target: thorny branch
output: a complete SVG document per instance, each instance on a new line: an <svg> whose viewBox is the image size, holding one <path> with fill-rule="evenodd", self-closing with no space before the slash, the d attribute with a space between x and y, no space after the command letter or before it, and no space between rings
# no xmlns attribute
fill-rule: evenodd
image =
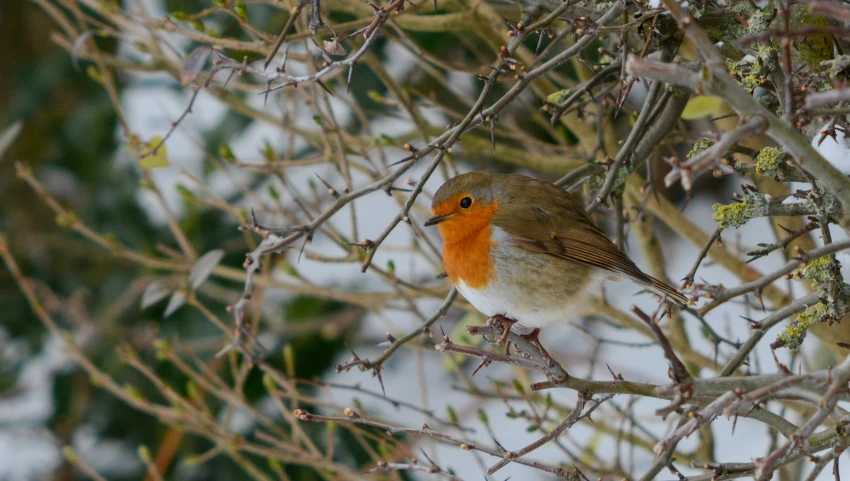
<svg viewBox="0 0 850 481"><path fill-rule="evenodd" d="M673 168L664 178L665 185L669 187L679 180L683 189L689 192L692 188L694 179L706 171L715 168L722 168L721 160L727 153L732 146L742 139L762 133L767 124L765 119L760 116L755 116L730 131L723 133L715 144L698 155L684 162L673 164Z"/></svg>
<svg viewBox="0 0 850 481"><path fill-rule="evenodd" d="M225 326L203 297L225 298L236 326L227 345L207 363L188 348L175 352L163 338L156 341L157 355L204 392L184 395L124 345L118 355L169 401L160 405L123 388L88 358L81 345L68 341L71 355L104 389L145 413L215 444L201 459L226 455L253 479L272 479L249 458L260 457L314 468L330 479L354 480L366 473L420 472L456 481L461 477L425 455L423 463L399 433L468 450L482 473L494 474L510 463L571 479L638 479L628 460L639 449L658 455L640 479L653 479L666 469L683 479L769 478L776 469L806 457L814 464L812 479L848 447L848 416L837 402L850 399L850 357L833 369L790 369L776 357L777 374L762 365L758 350L768 332L789 318L821 320L802 330L825 327L830 349L844 357L846 323L827 326L844 314L848 300L837 256L850 242L834 235L850 213L850 181L810 145L819 127L821 140L848 135L846 74L843 54L815 67L805 64L795 39L846 34L844 26L792 28L792 2L776 2L763 11L747 5L683 4L670 0L653 9L636 2L603 2L595 6L523 1L520 22L507 21L509 42L503 46L505 22L487 2L442 2L434 13L403 0L348 4L337 16L334 2L291 1L284 28L266 34L243 10L266 2L225 2L185 16L161 19L104 7L100 2L35 0L60 26L54 40L76 59L95 63L89 75L106 89L128 137L131 131L118 99L114 72L165 72L191 87L188 105L159 142L135 153L151 158L186 120L205 89L235 113L278 127L288 139L286 149L264 148L265 163L247 162L225 147L209 161L246 172L251 179L238 196L224 198L200 181L192 202L225 212L239 223L250 248L242 268L215 266L210 274L216 281L241 282L241 291L217 285L189 292L187 304L217 326ZM567 348L549 356L537 342L498 321L466 328L471 340L445 336L435 344L443 362L481 408L478 419L493 442L477 443L467 413L437 416L435 408L387 394L388 360L412 352L416 362L392 364L422 371L435 323L448 324L469 307L456 302L457 292L428 273L397 273L395 264L375 265L376 253L404 251L440 273L439 249L417 222L432 191L430 179L464 170L456 161L469 160L484 168L524 167L561 177L557 184L584 198L591 213L608 206L619 245L665 275L665 256L682 255L684 247L657 248L658 239L643 239L640 254L626 242L634 219L650 214L688 242L696 257L683 281L694 304L709 299L685 316L659 309L651 315L636 306L629 313L600 301L586 309L594 323L580 328L596 342L587 362L559 363ZM391 323L398 311L411 315L416 326L380 340L381 353L359 356L375 339L348 339L353 357L336 365L337 374L366 370L378 378L382 390L295 377L292 358L282 370L258 338L274 322L262 307L271 288L345 302ZM52 195L23 163L17 172L52 209L59 223L125 261L155 272L158 281L179 282L195 267L194 245L172 217L169 226L180 251L161 244L156 254L133 248L95 230ZM707 219L691 219L667 188L680 183L690 198L705 194L695 180L704 172L749 178L730 210L760 207L712 230ZM776 442L752 463L713 460L711 423L742 416L755 419L774 431ZM614 348L661 351L669 363L669 384L632 382L612 371L613 381L595 380L596 368ZM429 423L461 434L397 426L361 409L343 409L307 391L317 387L349 392L424 417ZM345 287L316 285L305 268L287 261L295 252L312 262L355 265L383 283L387 291L347 292ZM0 255L34 311L53 334L61 333L35 284L17 267L5 237L0 236ZM382 230L361 241L361 200L380 190L398 204ZM203 397L251 413L261 426L252 437L237 440L217 421ZM499 425L487 418L491 400L537 433L513 452L500 443ZM720 125L727 112L720 107L696 123L682 118L691 93L717 96L737 114L738 126ZM337 423L352 433L371 459L357 472L335 456ZM789 226L783 234L736 244L730 227L766 217ZM274 420L247 400L244 394L252 366L264 373L263 386L281 415ZM570 429L579 422L615 440L614 461L581 441ZM655 414L670 419L670 432L648 427L634 407L643 399L666 402ZM397 59L383 41L412 55L415 68L410 80L400 80L383 67ZM145 47L146 61L112 54L99 48L100 37ZM696 274L710 259L741 280L730 288ZM833 2L810 1L807 11L843 21L850 19L850 8ZM200 43L185 60L177 59L160 30ZM325 186L301 193L297 172L323 165L336 169L331 173L309 172ZM380 85L361 106L357 66L371 70ZM202 24L218 15L237 22L240 36L224 36ZM281 101L282 118L239 97L243 93ZM401 248L388 240L402 222L410 227L413 246ZM720 306L738 308L749 325L707 315ZM805 268L819 275L800 292L777 281L801 277ZM567 461L553 466L529 458L545 449L558 450ZM577 403L571 408L551 399L548 389L575 390ZM729 75L744 55L752 56L761 73ZM686 327L695 318L705 337L714 340L715 357ZM632 89L643 82L647 95L631 123ZM299 420L327 423L327 440L299 427ZM703 436L695 453L683 453L679 442L698 431ZM379 116L411 130L384 135L375 121ZM693 466L711 473L685 477L676 463L695 457ZM450 125L434 127L421 111L439 109ZM698 50L697 60L678 50L683 33ZM451 40L451 48L429 49L434 31ZM697 137L716 140L682 162ZM315 130L302 127L296 114L303 110L314 114ZM478 80L472 89L458 88L450 74ZM506 340L505 349L479 348L478 340ZM343 253L335 256L312 244L319 237ZM307 327L316 333L336 323L323 317ZM430 315L419 303L426 298L443 300ZM350 234L336 223L339 212L350 214ZM286 262L288 282L278 281L277 261ZM487 388L475 374L486 369L493 379ZM340 104L350 111L352 122L338 121ZM747 31L736 39L717 23ZM260 183L274 182L268 196L258 194ZM641 342L616 338L624 331L639 337ZM331 100L338 80L347 92ZM419 374L423 400L431 387ZM80 461L73 463L94 478L99 476ZM233 50L262 54L234 59ZM752 308L762 309L761 320L750 319ZM360 42L345 59L344 45ZM516 373L513 391L503 380ZM221 356L237 348L246 356ZM809 185L792 191L789 181ZM160 467L146 463L153 478ZM619 394L629 402L608 401Z"/></svg>

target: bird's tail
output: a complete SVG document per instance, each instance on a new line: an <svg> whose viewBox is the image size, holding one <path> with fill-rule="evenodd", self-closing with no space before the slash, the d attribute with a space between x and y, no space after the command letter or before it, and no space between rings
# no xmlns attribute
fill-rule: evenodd
<svg viewBox="0 0 850 481"><path fill-rule="evenodd" d="M680 307L685 308L688 304L688 300L686 296L673 287L657 279L652 278L653 284L648 287L650 290L662 296L666 296L667 299L673 302Z"/></svg>

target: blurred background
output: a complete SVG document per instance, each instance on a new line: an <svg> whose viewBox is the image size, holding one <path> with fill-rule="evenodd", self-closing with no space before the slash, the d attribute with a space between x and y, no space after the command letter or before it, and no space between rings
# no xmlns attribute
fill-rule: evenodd
<svg viewBox="0 0 850 481"><path fill-rule="evenodd" d="M68 52L50 40L57 23L35 2L13 0L0 3L0 59L0 124L4 129L19 121L22 129L0 164L0 230L7 235L10 250L46 308L67 332L77 337L87 357L123 386L141 382L141 377L121 367L115 346L128 345L148 350L156 337L182 337L208 360L226 341L202 314L183 309L162 321L165 304L144 312L140 307L141 294L152 279L152 270L114 256L96 244L66 230L44 199L16 174L15 162L25 162L55 199L94 229L146 253L156 253L159 245L174 245L162 206L144 186L145 177L125 147L118 118L107 93L86 73L87 62L76 66ZM214 446L197 439L184 439L180 431L157 422L93 384L90 378L64 351L61 340L51 336L33 312L7 269L1 270L0 281L0 480L85 479L63 456L62 447L71 446L108 479L142 479L146 470L136 451L140 445L149 444L156 460L175 479L240 479L244 474L231 462L211 461L191 470L176 461ZM289 329L301 320L309 321L290 346L297 358L311 360L297 365L296 374L308 380L329 370L347 332L357 326L363 311L319 299L294 295L273 305L274 315L286 317ZM176 170L156 174L181 227L200 253L219 247L226 250L222 263L238 267L247 249L236 220L217 210L198 207L179 195ZM218 152L218 145L241 134L256 155L250 119L225 114L227 110L205 98L187 124L210 132L202 137L195 132L176 134L168 147L176 164L206 179L213 169L203 165L204 151ZM117 79L116 93L135 132L164 134L174 113L184 108L185 92L165 76L128 76ZM227 292L212 290L204 301L221 316L227 301L239 295L233 282ZM146 4L154 12L201 9L208 1L153 2ZM243 381L247 399L255 403L262 392L261 376L254 373ZM183 388L186 380L165 365L158 374ZM325 330L313 320L327 316L336 320ZM291 468L292 479L320 479ZM105 52L116 53L120 48L114 41L101 44ZM267 26L281 26L287 16L272 17ZM362 455L352 445L349 452L355 466ZM275 348L277 364L282 366L279 345ZM68 5L50 2L58 9Z"/></svg>
<svg viewBox="0 0 850 481"><path fill-rule="evenodd" d="M6 0L0 3L0 132L19 124L20 132L0 158L0 229L25 281L0 268L0 480L145 479L430 479L428 473L361 474L381 460L417 456L454 471L461 480L481 479L492 460L417 438L386 442L380 429L352 429L313 424L292 428L291 411L298 407L338 414L347 406L415 429L425 422L453 433L516 449L539 437L543 424L521 390L535 375L499 366L469 378L476 363L433 352L434 340L420 339L388 361L380 381L367 372L336 373L335 366L355 356L376 358L387 345L386 332L398 337L418 326L439 308L449 288L439 275L438 236L400 225L388 237L366 274L361 274L362 253L345 243L377 238L398 212L407 191L375 192L338 213L301 256L297 249L263 259L264 287L251 307L252 328L269 368L286 374L288 380L270 391L269 374L235 352L214 357L229 341L232 317L226 309L242 296L245 256L262 238L239 230L254 208L264 224L291 225L313 216L331 201L321 178L336 186L362 186L376 180L368 164L385 166L406 156L402 144L440 133L463 116L483 84L476 78L494 58L492 42L463 21L468 2L438 2L446 32L432 26L391 27L355 73L350 95L345 94L345 74L332 78L333 98L313 85L262 98L262 81L235 78L232 96L202 91L152 166L138 161L132 138L155 145L192 100L192 87L178 83L181 59L207 35L213 39L272 40L287 22L295 2L239 3L205 0L81 1L100 33L77 44L67 33L78 28L74 2ZM486 130L463 137L459 154L426 184L429 193L456 170L521 170L553 180L576 167L570 159L581 133L539 126L538 100L524 97L500 119L498 153L494 156ZM620 396L599 412L597 425L581 423L564 436L563 444L539 450L536 457L553 465L610 464L610 477L643 470L653 461L652 443L671 426L651 414L664 403ZM576 326L552 326L543 341L552 353L583 378L609 379L606 364L632 381L668 383L663 353L644 337L596 314ZM682 453L746 461L763 454L774 438L762 424L741 418L734 435L704 450L707 433L682 442ZM713 232L712 203L727 202L739 182L708 177L688 204L678 190L661 193L707 233ZM648 220L664 251L667 272L674 281L687 274L700 247L683 240L663 224ZM368 23L371 9L364 3L329 2L328 22L345 35ZM752 305L732 304L715 310L710 324L727 338L744 339L749 327L738 316L752 315ZM272 432L288 442L303 435L327 454L327 462L348 467L348 478L310 457L258 438L257 429ZM745 252L775 227L760 218L723 237L730 250ZM651 313L655 301L631 286L611 284L606 291L613 310L638 304ZM782 361L814 368L835 360L815 339L800 353L778 352ZM463 326L484 320L459 301L434 330L462 336ZM717 347L702 325L690 322L684 327L695 353L711 360ZM295 22L292 57L309 66L306 13ZM549 475L513 464L488 479L554 479ZM687 136L705 126L698 119L680 127L672 152L687 153L693 143ZM699 274L714 284L740 282L723 267L707 262ZM23 281L59 328L51 334L21 291ZM110 8L141 12L138 29L107 20ZM775 371L768 345L757 349L753 370ZM85 45L91 40L106 58L115 78L104 82L102 66ZM394 185L409 190L425 170L424 160ZM629 254L646 268L637 234L629 231ZM553 403L567 413L576 393L556 391ZM785 263L780 252L752 264L766 271ZM232 450L240 441L282 450L278 453ZM613 141L628 131L629 115L610 125ZM565 80L581 78L578 62L556 72ZM336 160L339 154L362 157L349 173ZM516 7L497 3L494 11L516 21ZM238 45L227 51L234 59L259 55ZM157 382L163 382L198 412L174 400ZM503 36L508 27L496 15L492 28ZM424 220L429 200L422 200L414 220ZM629 103L639 107L643 93L638 85ZM724 420L711 426L727 435L732 425ZM200 434L197 418L217 427ZM135 43L114 41L113 27ZM164 46L162 52L150 52L153 37ZM168 16L178 30L155 23ZM360 145L332 145L359 137ZM192 422L173 413L195 412ZM63 335L79 348L69 353ZM95 368L80 368L83 357Z"/></svg>

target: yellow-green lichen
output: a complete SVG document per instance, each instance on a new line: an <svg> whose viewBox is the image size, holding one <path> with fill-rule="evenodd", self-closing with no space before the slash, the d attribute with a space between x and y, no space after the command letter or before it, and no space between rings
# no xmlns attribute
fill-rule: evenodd
<svg viewBox="0 0 850 481"><path fill-rule="evenodd" d="M553 93L548 96L546 101L550 104L554 105L558 105L568 97L570 93L571 89L567 88Z"/></svg>
<svg viewBox="0 0 850 481"><path fill-rule="evenodd" d="M751 93L755 90L755 88L762 84L767 73L763 67L763 62L757 59L754 62L750 57L738 61L734 61L727 59L727 68L732 76L738 81L741 86Z"/></svg>
<svg viewBox="0 0 850 481"><path fill-rule="evenodd" d="M826 305L819 302L807 308L799 315L797 319L787 326L783 332L777 336L777 341L783 346L794 351L799 348L806 336L808 330L811 326L824 320L829 314Z"/></svg>
<svg viewBox="0 0 850 481"><path fill-rule="evenodd" d="M698 155L710 147L712 144L710 140L706 138L701 138L695 142L692 148L687 155L687 159L690 159Z"/></svg>
<svg viewBox="0 0 850 481"><path fill-rule="evenodd" d="M755 169L758 174L775 178L781 181L782 177L779 167L782 161L783 155L779 149L775 147L766 147L760 151L756 158L756 162Z"/></svg>
<svg viewBox="0 0 850 481"><path fill-rule="evenodd" d="M728 227L733 227L737 228L743 225L748 220L745 214L747 207L747 202L741 202L726 205L724 204L717 203L713 205L714 212L712 216L720 229L724 229Z"/></svg>
<svg viewBox="0 0 850 481"><path fill-rule="evenodd" d="M828 193L824 193L819 199L810 198L806 198L803 203L807 210L814 212L820 219L825 220L831 216L839 213L841 209L841 205L834 196Z"/></svg>
<svg viewBox="0 0 850 481"><path fill-rule="evenodd" d="M617 174L617 177L615 181L613 186L612 191L617 192L621 192L630 174L630 169L626 167L622 167Z"/></svg>
<svg viewBox="0 0 850 481"><path fill-rule="evenodd" d="M764 75L768 75L772 72L776 72L781 70L776 49L769 45L763 45L753 54L757 58L761 65L761 71L764 72Z"/></svg>
<svg viewBox="0 0 850 481"><path fill-rule="evenodd" d="M810 74L819 71L822 62L832 58L834 51L832 36L824 34L814 34L795 38L792 42L793 64L808 66ZM797 5L791 6L791 31L805 28L813 30L818 29L825 29L829 27L827 20L822 16L811 12L807 5Z"/></svg>
<svg viewBox="0 0 850 481"><path fill-rule="evenodd" d="M769 215L770 200L769 196L765 196L756 191L745 190L743 197L739 202L726 205L718 203L713 206L714 213L711 215L717 224L718 228L723 229L730 227L738 228L751 219Z"/></svg>
<svg viewBox="0 0 850 481"><path fill-rule="evenodd" d="M725 19L716 24L715 33L724 44L730 44L730 46L739 39L748 35L748 28L745 22L742 22L724 15ZM752 8L747 2L733 2L727 8L729 13L733 13L743 18L749 17Z"/></svg>
<svg viewBox="0 0 850 481"><path fill-rule="evenodd" d="M761 10L756 9L747 20L748 28L748 35L757 35L768 31L771 21L773 18L772 12L769 12L767 9Z"/></svg>
<svg viewBox="0 0 850 481"><path fill-rule="evenodd" d="M840 271L840 264L831 256L824 256L808 263L795 272L801 278L811 282L811 287L823 298L828 300L832 317L839 318L844 312L844 306L850 294L850 285L846 284Z"/></svg>
<svg viewBox="0 0 850 481"><path fill-rule="evenodd" d="M834 59L823 61L820 65L827 70L828 76L832 79L841 79L845 80L850 78L850 55L838 55Z"/></svg>
<svg viewBox="0 0 850 481"><path fill-rule="evenodd" d="M834 279L836 270L835 261L831 256L823 256L809 263L797 270L797 274L804 279L810 280L814 282L820 282Z"/></svg>
<svg viewBox="0 0 850 481"><path fill-rule="evenodd" d="M583 189L584 193L589 194L597 191L601 189L604 183L605 179L605 174L596 174L589 177L587 181L583 185Z"/></svg>
<svg viewBox="0 0 850 481"><path fill-rule="evenodd" d="M813 290L817 292L820 299L818 303L809 307L777 337L777 343L792 350L798 349L805 338L807 330L816 323L825 322L831 323L840 320L842 316L847 310L847 300L850 296L850 285L846 284L840 272L840 266L832 256L824 256L807 263L795 272L798 277L810 281Z"/></svg>
<svg viewBox="0 0 850 481"><path fill-rule="evenodd" d="M598 192L603 186L608 174L610 167L609 167L603 172L590 176L583 185L583 191L587 194L592 194ZM612 192L620 192L623 188L631 172L626 166L621 166L617 175L617 177L611 189Z"/></svg>

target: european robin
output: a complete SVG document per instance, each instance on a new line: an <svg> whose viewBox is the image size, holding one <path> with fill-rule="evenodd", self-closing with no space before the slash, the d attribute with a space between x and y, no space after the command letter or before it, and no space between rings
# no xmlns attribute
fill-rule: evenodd
<svg viewBox="0 0 850 481"><path fill-rule="evenodd" d="M660 295L681 306L687 303L686 297L671 286L641 271L594 223L578 200L557 185L519 174L497 174L471 172L451 178L437 190L432 203L433 217L426 222L426 226L437 225L444 242L443 262L446 272L461 294L476 308L489 317L503 317L533 328L574 319L582 306L605 279L630 281Z"/></svg>

